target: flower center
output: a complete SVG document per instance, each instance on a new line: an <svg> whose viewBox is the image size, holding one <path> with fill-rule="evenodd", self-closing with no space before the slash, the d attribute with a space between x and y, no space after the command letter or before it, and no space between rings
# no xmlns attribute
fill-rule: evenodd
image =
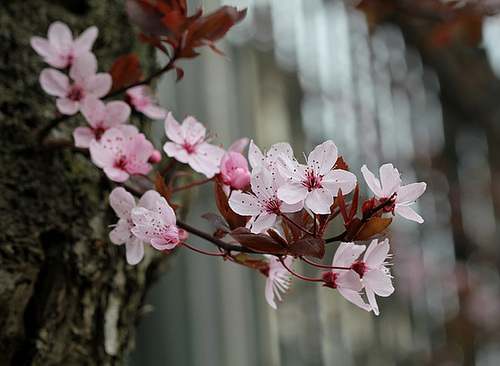
<svg viewBox="0 0 500 366"><path fill-rule="evenodd" d="M323 188L321 184L322 178L322 176L320 176L316 175L313 171L308 170L306 174L306 180L302 181L302 185L306 187L307 188L309 192L315 189L318 189Z"/></svg>
<svg viewBox="0 0 500 366"><path fill-rule="evenodd" d="M279 214L280 212L281 201L275 198L271 198L267 203L265 208L267 213L271 214L271 213L275 214Z"/></svg>
<svg viewBox="0 0 500 366"><path fill-rule="evenodd" d="M126 164L127 166L128 162L125 155L122 155L119 159L115 161L114 167L124 170L126 169Z"/></svg>
<svg viewBox="0 0 500 366"><path fill-rule="evenodd" d="M94 134L96 141L100 141L100 139L102 135L105 131L105 129L101 126L100 126L95 129L94 130Z"/></svg>
<svg viewBox="0 0 500 366"><path fill-rule="evenodd" d="M385 206L382 209L383 212L386 213L392 212L394 216L394 213L395 203L393 200L392 203L389 203ZM391 198L388 197L381 197L378 201L382 204L386 202Z"/></svg>
<svg viewBox="0 0 500 366"><path fill-rule="evenodd" d="M360 278L363 278L364 273L365 273L367 268L364 261L359 261L352 264L351 267L352 270L359 274Z"/></svg>
<svg viewBox="0 0 500 366"><path fill-rule="evenodd" d="M68 98L73 101L80 101L83 97L83 91L79 87L72 85L74 86L71 86L68 92Z"/></svg>
<svg viewBox="0 0 500 366"><path fill-rule="evenodd" d="M184 142L183 147L187 152L189 154L191 154L195 152L196 150L196 144L194 144L194 145L187 142Z"/></svg>

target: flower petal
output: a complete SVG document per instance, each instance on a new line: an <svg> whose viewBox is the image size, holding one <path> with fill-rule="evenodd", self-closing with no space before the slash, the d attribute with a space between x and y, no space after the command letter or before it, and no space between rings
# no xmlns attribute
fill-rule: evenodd
<svg viewBox="0 0 500 366"><path fill-rule="evenodd" d="M397 213L406 219L414 221L421 224L425 220L410 207L406 205L396 205L395 210L396 214Z"/></svg>
<svg viewBox="0 0 500 366"><path fill-rule="evenodd" d="M126 257L127 263L131 265L135 265L139 263L142 259L144 256L144 243L137 238L135 236L133 239L126 242Z"/></svg>
<svg viewBox="0 0 500 366"><path fill-rule="evenodd" d="M315 189L310 192L306 195L304 203L310 210L316 214L330 214L331 212L330 208L334 201L333 197L330 191L326 189Z"/></svg>
<svg viewBox="0 0 500 366"><path fill-rule="evenodd" d="M73 135L75 147L82 148L89 148L90 144L90 141L95 138L94 131L89 127L78 127L73 131Z"/></svg>
<svg viewBox="0 0 500 366"><path fill-rule="evenodd" d="M366 182L371 191L378 197L382 197L383 196L381 187L380 182L374 175L366 166L367 165L363 165L361 169L361 171Z"/></svg>
<svg viewBox="0 0 500 366"><path fill-rule="evenodd" d="M53 96L62 97L66 97L68 88L69 88L70 84L68 76L57 70L54 69L44 68L40 74L39 82L42 88L46 93Z"/></svg>
<svg viewBox="0 0 500 366"><path fill-rule="evenodd" d="M381 166L379 170L380 174L380 179L382 187L382 197L389 197L398 190L401 184L401 179L398 171L390 162Z"/></svg>

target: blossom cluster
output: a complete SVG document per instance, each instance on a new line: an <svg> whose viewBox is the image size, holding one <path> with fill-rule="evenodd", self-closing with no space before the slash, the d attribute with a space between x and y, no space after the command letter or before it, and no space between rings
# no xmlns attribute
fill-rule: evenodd
<svg viewBox="0 0 500 366"><path fill-rule="evenodd" d="M126 261L133 266L144 258L146 244L159 251L169 253L180 245L204 254L217 256L258 271L268 277L264 295L271 308L277 308L275 299L282 301L281 293L289 291L292 276L320 283L325 287L336 289L347 300L365 310L380 314L375 295L385 297L395 292L389 267L391 258L389 241L384 232L396 215L422 224L423 218L411 207L427 188L424 182L403 185L399 171L390 163L380 166L378 179L364 164L360 171L373 196L361 204L361 217L357 217L360 193L358 179L341 157L334 142L330 139L318 145L300 163L288 142L280 142L263 151L252 141L242 137L227 149L215 144L206 127L193 116L188 116L180 123L168 112L159 107L146 86L136 82L124 88L125 99L105 102L116 79L109 73L97 73L97 59L91 50L98 33L97 27L91 27L75 38L65 24L56 21L49 27L47 39L31 37L32 48L52 67L42 70L40 77L41 88L48 94L57 97L56 107L59 114L69 116L81 112L88 125L75 128L73 133L74 147L88 150L92 162L103 171L109 179L120 184L110 194L109 201L119 220L109 234L110 241L117 245L125 245ZM179 220L176 215L175 192L213 181L215 188L215 199L219 212L202 215L216 228L214 234L204 233ZM153 119L164 119L165 141L162 151L169 157L169 164L152 179L153 164L162 161L161 154L136 126L126 123L133 109ZM298 259L324 270L318 278L303 277L291 268L293 261ZM214 243L218 253L210 253L188 245L188 232ZM176 176L188 174L182 164L205 176L203 180L175 188ZM307 258L324 259L326 244L339 243L331 265L318 264ZM343 219L344 232L332 237L326 237L328 225L336 219ZM369 246L356 244L357 241L370 241ZM183 170L171 172L174 166ZM247 157L243 153L248 144Z"/></svg>

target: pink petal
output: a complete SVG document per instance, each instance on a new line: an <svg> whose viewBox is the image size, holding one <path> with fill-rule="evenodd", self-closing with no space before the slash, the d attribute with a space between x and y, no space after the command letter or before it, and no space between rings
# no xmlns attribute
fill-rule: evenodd
<svg viewBox="0 0 500 366"><path fill-rule="evenodd" d="M66 97L68 88L70 87L69 78L64 74L58 70L46 68L42 70L39 80L42 88L46 93L53 96L62 97Z"/></svg>
<svg viewBox="0 0 500 366"><path fill-rule="evenodd" d="M223 149L217 146L212 145L205 143L197 149L196 153L190 155L189 157L188 164L196 171L203 174L208 178L212 177L220 171L220 161L224 153Z"/></svg>
<svg viewBox="0 0 500 366"><path fill-rule="evenodd" d="M248 144L249 140L248 138L244 137L245 138L241 138L234 142L228 149L228 151L232 151L240 153L242 153L247 144Z"/></svg>
<svg viewBox="0 0 500 366"><path fill-rule="evenodd" d="M401 179L398 171L390 162L381 166L379 172L380 170L380 181L381 181L383 197L389 197L400 187L401 183Z"/></svg>
<svg viewBox="0 0 500 366"><path fill-rule="evenodd" d="M380 183L380 182L374 175L366 166L367 165L363 165L361 169L361 171L366 182L371 191L378 197L382 197L383 196L382 189Z"/></svg>
<svg viewBox="0 0 500 366"><path fill-rule="evenodd" d="M232 210L240 215L245 216L256 216L261 212L261 208L259 206L258 199L254 196L250 194L237 191L234 191L231 195L228 203Z"/></svg>
<svg viewBox="0 0 500 366"><path fill-rule="evenodd" d="M334 197L337 197L339 188L342 189L342 193L345 195L351 192L355 188L357 180L356 176L352 173L341 169L335 169L326 174L323 179L322 184L325 188L329 190Z"/></svg>
<svg viewBox="0 0 500 366"><path fill-rule="evenodd" d="M74 101L67 98L58 98L56 101L56 106L60 113L66 115L72 115L76 114L79 110L80 106L80 102Z"/></svg>
<svg viewBox="0 0 500 366"><path fill-rule="evenodd" d="M251 230L252 233L260 233L272 227L273 226L276 219L277 215L272 213L261 213L253 223Z"/></svg>
<svg viewBox="0 0 500 366"><path fill-rule="evenodd" d="M141 112L146 116L151 119L162 119L166 117L166 111L162 108L158 106L153 104L150 104L143 108L139 111Z"/></svg>
<svg viewBox="0 0 500 366"><path fill-rule="evenodd" d="M389 252L390 248L389 243L387 239L380 243L378 243L378 239L374 239L370 244L363 257L364 261L368 267L373 268L377 268L381 266L385 261Z"/></svg>
<svg viewBox="0 0 500 366"><path fill-rule="evenodd" d="M103 122L106 117L106 108L104 103L100 99L94 98L84 98L84 100L82 101L80 110L87 122L94 128L95 128L103 124Z"/></svg>
<svg viewBox="0 0 500 366"><path fill-rule="evenodd" d="M358 245L351 243L341 242L337 249L333 259L332 266L342 267L346 267L350 268L352 264L358 259L362 252L366 249L366 245Z"/></svg>
<svg viewBox="0 0 500 366"><path fill-rule="evenodd" d="M403 205L396 205L395 210L396 213L400 215L406 219L414 221L420 224L424 222L424 219L411 208L411 207Z"/></svg>
<svg viewBox="0 0 500 366"><path fill-rule="evenodd" d="M153 190L147 190L141 197L137 205L139 207L143 207L149 210L153 210L156 209L156 203L161 197L161 196L157 191Z"/></svg>
<svg viewBox="0 0 500 366"><path fill-rule="evenodd" d="M378 316L379 314L379 309L374 292L368 287L365 290L369 304L370 304L373 310L374 314Z"/></svg>
<svg viewBox="0 0 500 366"><path fill-rule="evenodd" d="M66 52L70 50L73 42L73 37L70 28L65 24L59 21L56 21L49 26L48 33L48 40L57 50L61 52L61 51Z"/></svg>
<svg viewBox="0 0 500 366"><path fill-rule="evenodd" d="M324 189L314 189L306 195L304 203L311 211L317 214L330 214L331 212L330 208L334 201L332 194L328 190Z"/></svg>
<svg viewBox="0 0 500 366"><path fill-rule="evenodd" d="M127 263L131 265L135 265L139 263L142 259L144 256L144 243L137 238L132 239L134 240L130 240L126 242L126 257Z"/></svg>
<svg viewBox="0 0 500 366"><path fill-rule="evenodd" d="M338 274L337 278L334 283L340 288L348 289L356 292L361 291L363 286L361 282L360 276L353 270L341 270Z"/></svg>
<svg viewBox="0 0 500 366"><path fill-rule="evenodd" d="M158 213L164 224L166 224L170 226L175 226L176 222L176 216L174 211L168 203L164 197L161 197L157 199L156 204L157 205L156 209Z"/></svg>
<svg viewBox="0 0 500 366"><path fill-rule="evenodd" d="M104 172L110 180L117 182L122 182L126 181L129 177L129 174L125 171L119 168L117 168L113 166L107 166L103 168Z"/></svg>
<svg viewBox="0 0 500 366"><path fill-rule="evenodd" d="M332 140L328 140L323 143L315 147L315 149L309 154L308 159L308 165L321 175L325 175L332 169L336 162L337 158L338 150Z"/></svg>
<svg viewBox="0 0 500 366"><path fill-rule="evenodd" d="M248 152L248 159L250 164L253 169L264 164L265 160L265 158L261 151L255 143L251 139Z"/></svg>
<svg viewBox="0 0 500 366"><path fill-rule="evenodd" d="M108 93L111 88L112 84L112 78L110 74L106 73L98 73L98 74L87 76L86 91L93 96L97 98L102 98Z"/></svg>
<svg viewBox="0 0 500 366"><path fill-rule="evenodd" d="M132 235L130 230L127 225L119 225L119 224L109 233L109 237L112 243L116 245L121 245L125 243L130 239L131 235Z"/></svg>
<svg viewBox="0 0 500 366"><path fill-rule="evenodd" d="M89 148L90 144L90 141L95 138L94 132L92 128L86 127L78 127L73 131L73 135L75 147L82 148Z"/></svg>
<svg viewBox="0 0 500 366"><path fill-rule="evenodd" d="M349 289L345 289L341 287L337 287L339 292L344 298L352 303L357 306L367 311L371 311L372 307L368 304L365 303L358 292Z"/></svg>
<svg viewBox="0 0 500 366"><path fill-rule="evenodd" d="M89 150L92 162L100 168L104 168L105 166L109 166L114 164L115 156L111 152L111 151L103 147L100 143L93 139L90 143Z"/></svg>
<svg viewBox="0 0 500 366"><path fill-rule="evenodd" d="M389 296L394 292L394 288L392 284L391 278L385 273L381 270L369 270L364 274L363 281L365 287L370 288L373 292L379 296L385 297Z"/></svg>
<svg viewBox="0 0 500 366"><path fill-rule="evenodd" d="M134 198L132 194L124 189L123 187L117 187L112 190L109 196L110 205L113 209L118 217L128 219L130 218L131 210L136 207L136 203Z"/></svg>
<svg viewBox="0 0 500 366"><path fill-rule="evenodd" d="M166 142L163 147L164 152L168 155L167 156L171 157L182 163L187 163L189 160L189 155L185 149L180 145L173 142Z"/></svg>
<svg viewBox="0 0 500 366"><path fill-rule="evenodd" d="M96 26L92 26L88 28L82 33L82 34L75 39L74 44L74 49L77 50L86 51L90 51L98 35L98 29Z"/></svg>
<svg viewBox="0 0 500 366"><path fill-rule="evenodd" d="M104 126L107 127L115 126L125 122L130 116L131 110L130 106L126 103L122 101L110 101L105 107L105 121Z"/></svg>
<svg viewBox="0 0 500 366"><path fill-rule="evenodd" d="M61 57L54 46L45 39L40 37L35 36L30 38L30 43L32 47L39 55L43 57L45 62L51 66L55 68L60 68L58 69L65 68L68 64L68 59L65 57Z"/></svg>
<svg viewBox="0 0 500 366"><path fill-rule="evenodd" d="M425 191L427 186L425 182L421 182L419 183L414 183L410 184L400 187L397 192L396 203L401 203L401 204L414 201L422 195Z"/></svg>
<svg viewBox="0 0 500 366"><path fill-rule="evenodd" d="M182 123L181 131L183 136L183 140L191 143L195 143L200 141L204 139L206 135L206 128L192 116L187 116Z"/></svg>
<svg viewBox="0 0 500 366"><path fill-rule="evenodd" d="M308 192L308 189L300 183L295 181L291 181L278 189L277 194L278 198L282 200L288 204L295 204L304 200Z"/></svg>
<svg viewBox="0 0 500 366"><path fill-rule="evenodd" d="M181 128L180 124L176 121L171 112L169 112L166 118L164 123L166 135L170 140L178 144L183 144L184 142L184 138L181 131ZM165 151L168 156L168 153L165 149Z"/></svg>
<svg viewBox="0 0 500 366"><path fill-rule="evenodd" d="M69 71L69 76L74 80L84 80L95 74L97 70L97 59L93 53L84 53L79 58L75 59Z"/></svg>

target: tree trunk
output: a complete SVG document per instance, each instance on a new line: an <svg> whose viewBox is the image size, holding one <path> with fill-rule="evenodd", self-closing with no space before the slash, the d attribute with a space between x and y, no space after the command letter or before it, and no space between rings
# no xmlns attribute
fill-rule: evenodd
<svg viewBox="0 0 500 366"><path fill-rule="evenodd" d="M134 51L152 67L154 59L151 48L140 44L125 12L125 0L102 1L98 0L63 0L55 1L28 0L24 1L4 1L0 8L0 175L0 210L2 217L0 221L0 365L118 365L127 363L127 356L134 343L135 328L146 289L166 265L166 256L147 257L137 266L126 265L124 246L113 246L108 239L108 225L118 221L109 207L108 196L111 184L84 154L74 152L67 148L57 149L44 147L33 132L48 125L55 115L55 99L42 91L38 79L40 71L47 66L31 48L29 40L32 35L46 37L48 27L54 20L61 20L79 34L92 25L99 27L99 36L93 48L99 63L99 71L106 71L117 57ZM69 137L75 126L84 124L82 117L72 117L51 132L51 137Z"/></svg>

